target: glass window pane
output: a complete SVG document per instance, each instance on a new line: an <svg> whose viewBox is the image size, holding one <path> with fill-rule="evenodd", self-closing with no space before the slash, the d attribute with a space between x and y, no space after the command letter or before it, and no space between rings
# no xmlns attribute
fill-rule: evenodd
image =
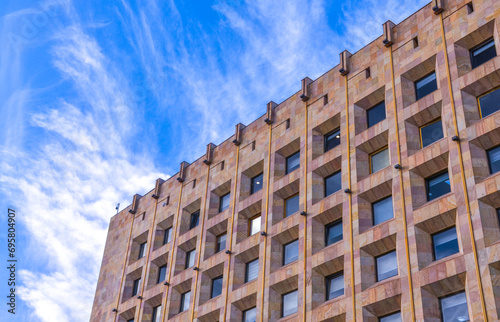
<svg viewBox="0 0 500 322"><path fill-rule="evenodd" d="M133 288L132 296L134 296L138 294L140 289L141 284L141 280L140 278L135 280L134 279Z"/></svg>
<svg viewBox="0 0 500 322"><path fill-rule="evenodd" d="M180 312L181 312L185 311L189 309L191 293L190 291L187 292L182 294L181 297L181 303Z"/></svg>
<svg viewBox="0 0 500 322"><path fill-rule="evenodd" d="M263 173L260 174L256 176L251 179L251 194L252 194L262 189L263 183Z"/></svg>
<svg viewBox="0 0 500 322"><path fill-rule="evenodd" d="M147 243L145 242L143 243L141 243L139 247L139 251L138 258L139 259L143 258L145 255Z"/></svg>
<svg viewBox="0 0 500 322"><path fill-rule="evenodd" d="M286 265L297 260L298 260L298 250L299 242L300 241L296 240L288 244L284 245L284 256L283 265Z"/></svg>
<svg viewBox="0 0 500 322"><path fill-rule="evenodd" d="M342 185L342 180L341 171L339 171L330 176L325 178L325 197L330 195L341 189Z"/></svg>
<svg viewBox="0 0 500 322"><path fill-rule="evenodd" d="M423 126L420 128L421 136L421 147L423 148L443 138L444 137L441 119L438 119L438 120Z"/></svg>
<svg viewBox="0 0 500 322"><path fill-rule="evenodd" d="M243 322L256 322L256 318L257 314L256 307L249 309L243 312Z"/></svg>
<svg viewBox="0 0 500 322"><path fill-rule="evenodd" d="M498 111L500 108L500 88L497 89L487 94L482 96L478 99L480 108L481 116L483 118L493 113Z"/></svg>
<svg viewBox="0 0 500 322"><path fill-rule="evenodd" d="M300 166L300 151L286 158L286 174L287 174L299 168Z"/></svg>
<svg viewBox="0 0 500 322"><path fill-rule="evenodd" d="M451 191L449 176L447 170L446 172L436 175L430 178L426 179L427 191L427 200L430 201L446 194Z"/></svg>
<svg viewBox="0 0 500 322"><path fill-rule="evenodd" d="M432 72L432 73L426 76L415 82L416 100L418 100L423 97L437 90L437 85L436 76L435 72Z"/></svg>
<svg viewBox="0 0 500 322"><path fill-rule="evenodd" d="M327 300L331 300L332 299L343 295L344 293L344 277L343 273L339 274L336 274L332 276L327 277Z"/></svg>
<svg viewBox="0 0 500 322"><path fill-rule="evenodd" d="M226 247L226 239L227 235L226 234L222 234L217 237L217 243L216 252L220 252L220 251L225 249Z"/></svg>
<svg viewBox="0 0 500 322"><path fill-rule="evenodd" d="M299 211L299 194L297 194L293 196L286 199L285 202L285 218Z"/></svg>
<svg viewBox="0 0 500 322"><path fill-rule="evenodd" d="M193 250L186 253L186 263L185 267L186 269L190 267L194 266L195 259L196 255L196 250Z"/></svg>
<svg viewBox="0 0 500 322"><path fill-rule="evenodd" d="M383 255L376 258L377 272L377 281L380 281L396 275L398 274L396 251L391 252Z"/></svg>
<svg viewBox="0 0 500 322"><path fill-rule="evenodd" d="M153 322L161 322L161 305L153 308L152 321Z"/></svg>
<svg viewBox="0 0 500 322"><path fill-rule="evenodd" d="M211 298L213 298L219 296L222 292L223 277L221 276L218 277L213 279L212 282L212 287Z"/></svg>
<svg viewBox="0 0 500 322"><path fill-rule="evenodd" d="M371 173L377 172L378 171L388 166L389 164L389 152L387 148L375 153L370 156L371 169Z"/></svg>
<svg viewBox="0 0 500 322"><path fill-rule="evenodd" d="M470 50L471 62L472 68L475 68L480 65L495 57L496 56L496 52L494 40L493 38L475 47Z"/></svg>
<svg viewBox="0 0 500 322"><path fill-rule="evenodd" d="M386 112L385 101L384 101L380 103L367 110L367 126L368 128L378 123L386 118Z"/></svg>
<svg viewBox="0 0 500 322"><path fill-rule="evenodd" d="M336 129L325 136L324 149L325 152L330 150L339 145L340 143L340 129Z"/></svg>
<svg viewBox="0 0 500 322"><path fill-rule="evenodd" d="M166 271L167 267L168 266L164 265L160 267L159 268L157 282L158 283L163 282L165 280L166 276Z"/></svg>
<svg viewBox="0 0 500 322"><path fill-rule="evenodd" d="M461 293L456 294L440 299L441 306L443 318L443 322L456 322L469 321L469 317L467 305L467 301L465 293L461 291Z"/></svg>
<svg viewBox="0 0 500 322"><path fill-rule="evenodd" d="M489 165L490 171L492 174L497 172L500 171L500 145L496 147L491 149L487 151Z"/></svg>
<svg viewBox="0 0 500 322"><path fill-rule="evenodd" d="M400 312L396 312L398 313L391 314L380 318L379 321L382 322L401 322L401 314Z"/></svg>
<svg viewBox="0 0 500 322"><path fill-rule="evenodd" d="M283 306L283 317L293 314L297 312L298 303L298 299L297 297L298 291L293 291L282 296Z"/></svg>
<svg viewBox="0 0 500 322"><path fill-rule="evenodd" d="M261 216L259 215L255 217L254 217L249 220L249 236L251 236L257 233L261 230Z"/></svg>
<svg viewBox="0 0 500 322"><path fill-rule="evenodd" d="M259 266L259 260L257 259L247 263L246 266L245 282L253 281L254 280L258 278Z"/></svg>
<svg viewBox="0 0 500 322"><path fill-rule="evenodd" d="M456 230L456 227L451 228L433 235L433 243L434 247L435 261L440 259L459 252L459 248Z"/></svg>
<svg viewBox="0 0 500 322"><path fill-rule="evenodd" d="M326 246L330 245L337 242L338 241L342 240L343 236L343 230L342 221L337 221L331 224L330 224L325 227L326 241Z"/></svg>
<svg viewBox="0 0 500 322"><path fill-rule="evenodd" d="M229 193L225 195L221 197L220 196L219 211L220 212L221 212L229 208L230 200L230 193Z"/></svg>
<svg viewBox="0 0 500 322"><path fill-rule="evenodd" d="M172 233L172 227L170 227L166 229L164 233L164 237L163 244L167 244L167 243L171 242L172 236L171 231Z"/></svg>
<svg viewBox="0 0 500 322"><path fill-rule="evenodd" d="M391 196L384 199L378 201L372 204L373 218L373 224L376 225L391 219L394 217L393 213L393 209L392 196Z"/></svg>
<svg viewBox="0 0 500 322"><path fill-rule="evenodd" d="M199 225L199 219L200 213L201 212L197 211L191 214L190 226L190 229L192 229Z"/></svg>

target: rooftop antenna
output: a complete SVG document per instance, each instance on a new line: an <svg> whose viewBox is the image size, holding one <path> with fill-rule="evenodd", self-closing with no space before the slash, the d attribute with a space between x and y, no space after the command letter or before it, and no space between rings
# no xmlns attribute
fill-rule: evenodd
<svg viewBox="0 0 500 322"><path fill-rule="evenodd" d="M117 212L117 215L119 210L120 204L121 203L118 203L115 208Z"/></svg>

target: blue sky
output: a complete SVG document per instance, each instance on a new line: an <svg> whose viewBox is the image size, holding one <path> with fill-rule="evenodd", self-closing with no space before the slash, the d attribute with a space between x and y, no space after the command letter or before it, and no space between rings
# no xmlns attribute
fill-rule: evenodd
<svg viewBox="0 0 500 322"><path fill-rule="evenodd" d="M17 210L18 254L18 305L15 319L6 313L7 306L0 305L0 321L88 321L90 313L109 221L118 202L124 207L131 203L132 194L145 193L153 188L155 179L175 174L181 161L191 162L201 156L209 142L218 144L234 133L234 125L240 122L248 124L265 112L265 104L271 100L280 103L299 89L301 79L308 76L314 79L338 64L339 53L345 49L353 53L382 33L381 24L389 19L397 23L428 2L419 0L400 1L392 0L325 1L317 0L266 1L262 0L190 1L72 1L68 0L0 2L0 4L0 204L0 258L3 268L6 258L5 241L7 207ZM6 294L6 270L0 270L0 292L3 299Z"/></svg>

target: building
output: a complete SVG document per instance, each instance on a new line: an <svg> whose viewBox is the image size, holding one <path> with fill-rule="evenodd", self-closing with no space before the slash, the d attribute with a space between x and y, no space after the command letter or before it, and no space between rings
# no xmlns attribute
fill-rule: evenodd
<svg viewBox="0 0 500 322"><path fill-rule="evenodd" d="M237 124L235 135L219 145L208 144L206 155L190 164L182 162L179 173L165 181L158 178L155 188L144 196L135 195L132 204L111 219L91 320L96 321L417 321L498 321L500 317L500 126L500 21L500 0L434 1L400 23L384 22L381 36L356 53L342 52L340 64L315 80L304 78L301 90L280 104L269 102L266 114L249 125Z"/></svg>

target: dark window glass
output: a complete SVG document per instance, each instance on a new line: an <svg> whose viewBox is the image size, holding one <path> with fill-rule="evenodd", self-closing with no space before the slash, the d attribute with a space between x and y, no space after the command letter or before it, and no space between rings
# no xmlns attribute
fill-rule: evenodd
<svg viewBox="0 0 500 322"><path fill-rule="evenodd" d="M416 81L415 84L416 100L418 100L427 95L437 90L437 85L436 76L435 72L433 72Z"/></svg>
<svg viewBox="0 0 500 322"><path fill-rule="evenodd" d="M260 174L256 176L251 179L251 194L252 194L262 189L263 183L263 173Z"/></svg>
<svg viewBox="0 0 500 322"><path fill-rule="evenodd" d="M192 229L199 225L200 211L197 211L191 214L190 225L190 229Z"/></svg>
<svg viewBox="0 0 500 322"><path fill-rule="evenodd" d="M297 312L298 302L298 297L297 299L298 291L296 290L289 293L285 294L282 295L282 317L285 317L289 315L293 314Z"/></svg>
<svg viewBox="0 0 500 322"><path fill-rule="evenodd" d="M479 100L480 112L482 118L483 118L498 111L500 108L500 88L498 88L484 95L479 97L478 102Z"/></svg>
<svg viewBox="0 0 500 322"><path fill-rule="evenodd" d="M256 307L254 307L247 310L243 311L243 322L256 322L256 318L257 314Z"/></svg>
<svg viewBox="0 0 500 322"><path fill-rule="evenodd" d="M378 123L386 118L386 112L385 101L383 101L367 110L367 126L368 128Z"/></svg>
<svg viewBox="0 0 500 322"><path fill-rule="evenodd" d="M377 152L370 155L370 173L374 173L388 166L389 164L389 151L387 147Z"/></svg>
<svg viewBox="0 0 500 322"><path fill-rule="evenodd" d="M140 278L135 280L134 279L133 285L133 289L132 296L136 296L139 292L139 291L141 284L141 280Z"/></svg>
<svg viewBox="0 0 500 322"><path fill-rule="evenodd" d="M340 144L340 129L337 129L333 131L324 136L324 151L326 152L332 149Z"/></svg>
<svg viewBox="0 0 500 322"><path fill-rule="evenodd" d="M490 173L495 173L499 171L500 171L500 146L498 146L486 151L487 152L489 165Z"/></svg>
<svg viewBox="0 0 500 322"><path fill-rule="evenodd" d="M295 213L299 211L299 194L297 194L295 195L290 197L285 200L285 218L290 216Z"/></svg>
<svg viewBox="0 0 500 322"><path fill-rule="evenodd" d="M151 321L154 322L161 322L161 305L160 305L153 308L152 319Z"/></svg>
<svg viewBox="0 0 500 322"><path fill-rule="evenodd" d="M253 260L253 261L246 263L245 282L249 282L258 278L259 266L259 260L257 259Z"/></svg>
<svg viewBox="0 0 500 322"><path fill-rule="evenodd" d="M186 260L185 267L186 269L191 267L194 266L195 259L196 255L196 250L191 250L186 253Z"/></svg>
<svg viewBox="0 0 500 322"><path fill-rule="evenodd" d="M283 261L283 265L286 265L297 260L298 260L298 251L299 241L295 240L283 246L283 254L284 252Z"/></svg>
<svg viewBox="0 0 500 322"><path fill-rule="evenodd" d="M216 252L220 252L220 251L225 249L226 247L226 237L227 237L226 233L225 233L218 236L217 235L216 241L217 243L216 248Z"/></svg>
<svg viewBox="0 0 500 322"><path fill-rule="evenodd" d="M211 294L211 298L213 298L219 296L222 292L223 276L220 276L213 279L212 278Z"/></svg>
<svg viewBox="0 0 500 322"><path fill-rule="evenodd" d="M168 266L164 265L160 267L159 268L157 280L157 283L163 282L164 281L166 277L166 273L167 267Z"/></svg>
<svg viewBox="0 0 500 322"><path fill-rule="evenodd" d="M471 65L473 69L480 65L488 61L496 56L496 52L494 39L492 38L471 49L470 48Z"/></svg>
<svg viewBox="0 0 500 322"><path fill-rule="evenodd" d="M379 318L379 322L401 322L401 314L400 312L396 312L389 315L387 315L383 317Z"/></svg>
<svg viewBox="0 0 500 322"><path fill-rule="evenodd" d="M326 300L330 300L337 297L342 296L344 293L344 277L343 272L340 272L326 277Z"/></svg>
<svg viewBox="0 0 500 322"><path fill-rule="evenodd" d="M393 213L393 209L392 196L390 196L372 204L373 220L373 225L377 225L381 223L391 219L394 217Z"/></svg>
<svg viewBox="0 0 500 322"><path fill-rule="evenodd" d="M219 208L219 212L223 212L225 210L229 208L230 200L230 193L227 194L220 197Z"/></svg>
<svg viewBox="0 0 500 322"><path fill-rule="evenodd" d="M325 197L330 195L340 190L342 186L342 182L341 171L339 171L329 176L324 179L325 183Z"/></svg>
<svg viewBox="0 0 500 322"><path fill-rule="evenodd" d="M450 192L451 190L449 175L447 171L438 174L426 179L427 200L430 201L446 194Z"/></svg>
<svg viewBox="0 0 500 322"><path fill-rule="evenodd" d="M300 166L300 151L286 158L286 174L287 174L299 168Z"/></svg>
<svg viewBox="0 0 500 322"><path fill-rule="evenodd" d="M423 126L420 128L421 140L421 147L423 148L443 138L444 137L441 119L437 120Z"/></svg>
<svg viewBox="0 0 500 322"><path fill-rule="evenodd" d="M249 224L249 231L248 236L251 236L257 233L261 230L261 216L260 214L258 215L253 217L249 219L248 226Z"/></svg>
<svg viewBox="0 0 500 322"><path fill-rule="evenodd" d="M434 249L434 255L436 261L440 259L459 252L459 248L456 230L457 228L453 227L446 230L437 233L432 236L433 243Z"/></svg>
<svg viewBox="0 0 500 322"><path fill-rule="evenodd" d="M139 259L143 258L145 255L147 243L145 242L143 243L141 243L139 247L139 251L138 258Z"/></svg>
<svg viewBox="0 0 500 322"><path fill-rule="evenodd" d="M171 242L172 236L171 231L172 233L172 227L168 227L170 228L165 229L164 235L163 244L167 244L167 243Z"/></svg>
<svg viewBox="0 0 500 322"><path fill-rule="evenodd" d="M376 258L377 281L380 281L389 278L398 274L398 268L397 263L396 250L391 252L387 253Z"/></svg>
<svg viewBox="0 0 500 322"><path fill-rule="evenodd" d="M132 319L127 320L127 322L134 322L134 321L133 317Z"/></svg>
<svg viewBox="0 0 500 322"><path fill-rule="evenodd" d="M180 312L183 312L189 309L191 293L189 290L188 292L181 294Z"/></svg>
<svg viewBox="0 0 500 322"><path fill-rule="evenodd" d="M440 300L442 315L442 322L455 322L470 321L469 317L465 292L461 292L456 294L449 296L441 298Z"/></svg>
<svg viewBox="0 0 500 322"><path fill-rule="evenodd" d="M343 229L342 222L343 221L339 220L327 225L325 228L325 245L327 246L342 240L343 236Z"/></svg>

